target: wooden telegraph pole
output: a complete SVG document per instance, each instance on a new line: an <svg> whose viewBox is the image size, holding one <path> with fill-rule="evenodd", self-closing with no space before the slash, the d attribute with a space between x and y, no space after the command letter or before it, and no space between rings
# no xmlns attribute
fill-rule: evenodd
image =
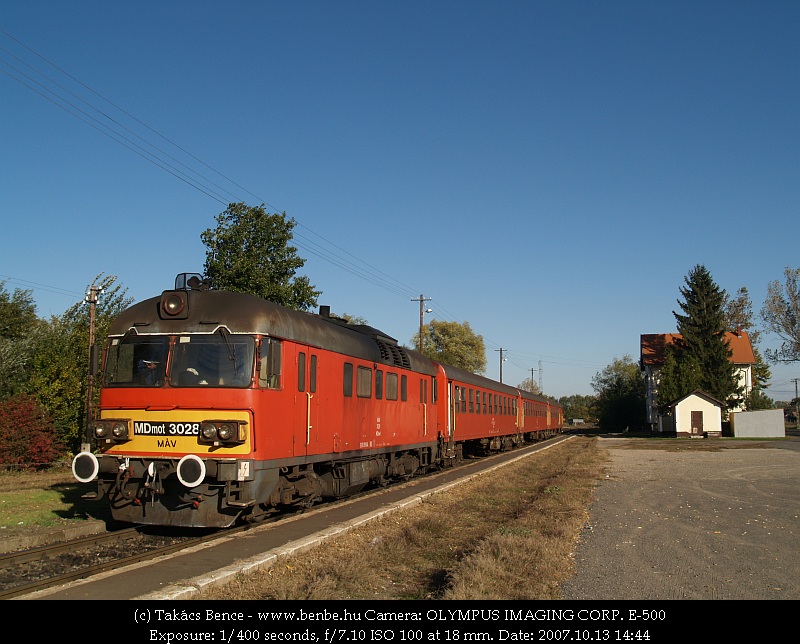
<svg viewBox="0 0 800 644"><path fill-rule="evenodd" d="M102 291L98 286L92 285L84 300L89 303L90 311L89 336L89 353L88 376L85 437L85 443L82 447L82 451L91 451L91 441L92 437L91 426L94 415L94 379L96 368L97 353L95 342L96 306L98 298Z"/></svg>
<svg viewBox="0 0 800 644"><path fill-rule="evenodd" d="M423 351L423 340L424 314L432 312L432 309L424 309L424 301L429 301L433 298L425 298L421 293L419 298L412 298L411 301L419 301L419 329L418 350L421 354Z"/></svg>

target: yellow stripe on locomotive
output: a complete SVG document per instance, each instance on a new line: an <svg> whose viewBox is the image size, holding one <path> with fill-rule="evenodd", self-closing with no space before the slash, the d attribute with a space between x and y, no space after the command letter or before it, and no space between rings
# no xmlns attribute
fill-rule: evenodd
<svg viewBox="0 0 800 644"><path fill-rule="evenodd" d="M152 412L144 410L104 410L102 418L92 423L92 430L98 446L103 453L111 455L122 455L139 454L180 455L189 453L223 455L249 455L253 450L250 414L244 411L197 411L181 410Z"/></svg>

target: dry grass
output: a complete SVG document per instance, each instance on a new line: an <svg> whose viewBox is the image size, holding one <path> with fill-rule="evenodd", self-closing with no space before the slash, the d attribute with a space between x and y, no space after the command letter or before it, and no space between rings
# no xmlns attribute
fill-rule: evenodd
<svg viewBox="0 0 800 644"><path fill-rule="evenodd" d="M202 599L557 599L559 584L573 574L573 548L586 519L596 482L601 475L606 456L592 437L576 437L555 447L431 497L418 506L372 522L300 555L281 559L272 569L239 576L233 583L204 592Z"/></svg>

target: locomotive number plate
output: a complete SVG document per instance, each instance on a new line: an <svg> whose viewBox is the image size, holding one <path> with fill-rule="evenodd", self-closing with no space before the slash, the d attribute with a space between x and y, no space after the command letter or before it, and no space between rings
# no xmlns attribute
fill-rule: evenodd
<svg viewBox="0 0 800 644"><path fill-rule="evenodd" d="M200 422L158 422L134 421L134 435L149 436L196 436L199 432Z"/></svg>

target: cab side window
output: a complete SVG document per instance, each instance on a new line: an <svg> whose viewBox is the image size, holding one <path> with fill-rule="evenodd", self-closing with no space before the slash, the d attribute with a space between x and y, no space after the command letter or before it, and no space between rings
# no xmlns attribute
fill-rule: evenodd
<svg viewBox="0 0 800 644"><path fill-rule="evenodd" d="M263 338L261 346L259 381L259 386L274 389L279 389L281 385L282 344L281 341L273 338Z"/></svg>

